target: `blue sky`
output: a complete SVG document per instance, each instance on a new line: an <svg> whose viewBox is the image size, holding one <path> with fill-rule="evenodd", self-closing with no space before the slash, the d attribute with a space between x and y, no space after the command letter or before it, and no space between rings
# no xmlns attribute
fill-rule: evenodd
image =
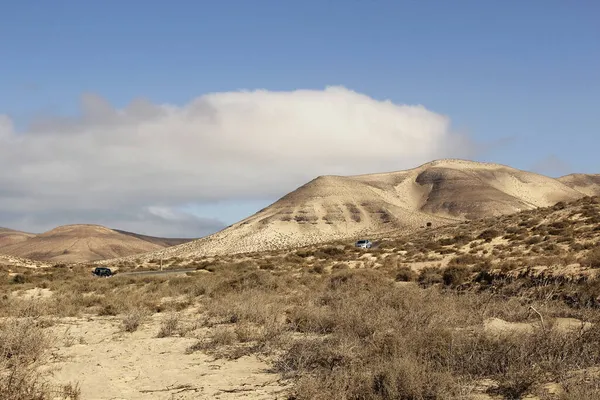
<svg viewBox="0 0 600 400"><path fill-rule="evenodd" d="M595 1L354 1L180 1L21 1L0 4L0 114L7 115L15 126L13 134L26 135L39 120L71 118L79 114L83 95L92 93L116 109L124 108L133 100L141 97L154 104L184 105L206 94L262 89L269 91L323 90L328 86L340 86L378 100L390 100L397 104L420 105L451 120L452 129L466 135L481 148L472 158L502 163L555 176L573 172L600 172L598 156L600 117L600 3ZM265 196L234 196L213 201L170 203L163 198L154 205L190 210L204 217L232 223L278 198L276 189ZM42 221L28 226L15 210L0 215L0 225L11 222L26 227L46 227ZM150 234L161 229L149 227L142 229ZM283 184L280 195L290 189Z"/></svg>

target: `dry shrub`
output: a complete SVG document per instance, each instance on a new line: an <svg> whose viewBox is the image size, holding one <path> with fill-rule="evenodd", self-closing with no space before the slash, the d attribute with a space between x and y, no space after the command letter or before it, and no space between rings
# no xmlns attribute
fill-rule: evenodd
<svg viewBox="0 0 600 400"><path fill-rule="evenodd" d="M244 343L253 342L259 340L263 337L263 330L260 326L248 323L243 323L241 324L236 324L234 331L237 341Z"/></svg>
<svg viewBox="0 0 600 400"><path fill-rule="evenodd" d="M484 241L489 242L496 237L500 236L500 232L494 229L486 229L479 234L477 238L479 239L483 239Z"/></svg>
<svg viewBox="0 0 600 400"><path fill-rule="evenodd" d="M452 286L457 286L467 282L471 274L469 268L462 266L452 265L445 268L442 273L442 278L445 285Z"/></svg>
<svg viewBox="0 0 600 400"><path fill-rule="evenodd" d="M212 346L216 347L221 346L228 346L232 345L237 341L237 337L236 332L229 328L224 326L220 326L213 330L210 335L210 339Z"/></svg>
<svg viewBox="0 0 600 400"><path fill-rule="evenodd" d="M534 245L542 242L543 240L543 238L539 235L535 235L530 237L524 242L528 245Z"/></svg>
<svg viewBox="0 0 600 400"><path fill-rule="evenodd" d="M345 253L343 249L342 248L334 247L325 247L320 249L314 253L314 256L318 258L325 259L334 257L339 256Z"/></svg>
<svg viewBox="0 0 600 400"><path fill-rule="evenodd" d="M418 281L420 284L426 287L439 283L443 283L443 277L440 268L432 267L426 267L421 270L419 274Z"/></svg>
<svg viewBox="0 0 600 400"><path fill-rule="evenodd" d="M22 274L15 274L11 280L11 282L14 284L23 284L27 282L27 278Z"/></svg>
<svg viewBox="0 0 600 400"><path fill-rule="evenodd" d="M161 338L173 336L177 334L180 322L180 315L177 313L173 313L168 315L162 320L159 331L157 334L157 338Z"/></svg>
<svg viewBox="0 0 600 400"><path fill-rule="evenodd" d="M100 316L114 316L118 315L119 311L115 305L110 303L102 306L98 312L99 317Z"/></svg>
<svg viewBox="0 0 600 400"><path fill-rule="evenodd" d="M316 306L313 304L307 304L293 308L288 314L288 324L291 330L304 333L310 333L327 334L333 332L336 322L330 309L323 307Z"/></svg>
<svg viewBox="0 0 600 400"><path fill-rule="evenodd" d="M329 325L325 336L292 341L283 355L276 363L276 369L285 375L299 380L294 393L296 398L383 399L452 399L467 386L463 383L475 380L490 379L498 383L489 390L508 399L517 399L534 390L542 383L562 378L566 371L597 365L600 361L600 329L596 328L567 335L548 327L526 334L491 335L483 329L482 320L504 303L513 318L525 318L529 307L516 301L508 305L505 299L467 293L459 295L438 292L435 288L423 289L404 287L394 288L377 281L375 276L364 275L355 277L344 275L343 279L327 280L318 292L310 294L316 300L299 319L308 332L317 333L325 314Z"/></svg>
<svg viewBox="0 0 600 400"><path fill-rule="evenodd" d="M336 271L345 270L349 269L349 267L347 263L337 263L332 266L332 271Z"/></svg>
<svg viewBox="0 0 600 400"><path fill-rule="evenodd" d="M254 353L258 345L252 344L263 337L260 327L252 326L248 324L241 324L234 327L228 326L220 326L210 331L207 340L200 340L186 350L188 354L197 351L203 351L218 358L236 359L248 354Z"/></svg>
<svg viewBox="0 0 600 400"><path fill-rule="evenodd" d="M235 291L233 292L238 292L246 290L255 289L275 290L279 286L280 282L274 278L273 274L269 271L259 270L255 271L239 274L223 281L214 289L214 293L220 294Z"/></svg>
<svg viewBox="0 0 600 400"><path fill-rule="evenodd" d="M416 280L418 276L418 275L414 270L409 267L400 267L396 272L395 279L396 281L403 282L411 282Z"/></svg>
<svg viewBox="0 0 600 400"><path fill-rule="evenodd" d="M581 265L591 268L600 268L600 247L597 247L588 252L588 253L585 257L581 262Z"/></svg>
<svg viewBox="0 0 600 400"><path fill-rule="evenodd" d="M330 327L326 338L295 340L284 355L275 365L278 370L288 376L301 377L295 392L296 398L385 399L421 398L444 399L456 392L456 385L450 375L419 355L419 349L431 347L431 343L438 343L439 348L444 346L437 337L448 336L436 325L452 326L457 318L456 310L446 310L441 297L436 292L417 289L395 289L380 281L374 276L345 277L342 285L337 279L332 293L331 282L325 284L316 303L329 312ZM320 326L316 322L324 317L317 309L304 315L304 326ZM463 323L471 319L468 313L469 308L460 306L457 310L464 310L465 314L458 319Z"/></svg>
<svg viewBox="0 0 600 400"><path fill-rule="evenodd" d="M363 289L374 288L372 289L388 288L392 286L390 281L381 273L370 269L363 270L353 270L339 271L331 275L327 280L326 288L333 291L359 290Z"/></svg>
<svg viewBox="0 0 600 400"><path fill-rule="evenodd" d="M474 265L483 261L482 257L477 256L472 254L462 254L464 255L460 255L453 258L449 261L449 265L454 266L459 266Z"/></svg>
<svg viewBox="0 0 600 400"><path fill-rule="evenodd" d="M434 371L421 361L413 359L409 356L401 356L395 359L376 365L371 370L358 365L348 369L331 367L326 364L324 370L319 368L317 373L300 377L296 386L293 397L297 399L420 399L450 399L459 393L458 385L452 379L448 373Z"/></svg>
<svg viewBox="0 0 600 400"><path fill-rule="evenodd" d="M223 295L204 299L203 304L206 310L206 325L210 327L216 324L236 324L236 333L241 334L239 341L244 342L248 335L244 335L244 331L252 327L253 341L258 341L263 348L268 342L275 341L286 329L285 310L288 302L292 301L295 297L290 295L286 296L271 292L255 289L240 292L228 293Z"/></svg>
<svg viewBox="0 0 600 400"><path fill-rule="evenodd" d="M552 397L559 400L571 400L594 399L600 398L600 380L597 379L597 376L591 376L587 377L583 377L579 379L567 379L566 382L562 382L563 391L557 396Z"/></svg>
<svg viewBox="0 0 600 400"><path fill-rule="evenodd" d="M313 272L318 274L322 274L323 273L325 269L324 265L320 264L316 264L312 267L311 272Z"/></svg>
<svg viewBox="0 0 600 400"><path fill-rule="evenodd" d="M144 320L148 315L147 311L143 309L133 309L128 312L123 316L122 323L122 330L128 332L133 332L137 330Z"/></svg>
<svg viewBox="0 0 600 400"><path fill-rule="evenodd" d="M40 372L40 368L49 362L49 355L51 343L51 338L39 325L34 318L22 318L20 319L9 319L0 324L0 394L2 399L11 400L39 400L62 399L79 399L80 393L78 386L69 384L59 388L49 384L44 373Z"/></svg>

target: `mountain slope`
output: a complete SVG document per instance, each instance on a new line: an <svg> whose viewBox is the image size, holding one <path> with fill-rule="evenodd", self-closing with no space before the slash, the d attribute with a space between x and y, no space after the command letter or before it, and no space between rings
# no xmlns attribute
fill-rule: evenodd
<svg viewBox="0 0 600 400"><path fill-rule="evenodd" d="M482 163L460 160L438 160L407 171L343 177L339 176L322 176L300 187L259 212L213 235L191 242L141 256L141 259L178 256L183 257L247 252L295 247L327 241L380 235L389 232L412 232L429 225L434 227L468 219L475 219L549 206L559 201L570 201L584 197L583 193L552 178L498 164Z"/></svg>
<svg viewBox="0 0 600 400"><path fill-rule="evenodd" d="M166 247L173 246L189 242L195 240L191 238L167 238L157 237L139 234L122 230L114 229L114 231L119 233L125 235L131 236L148 242L156 244L162 247Z"/></svg>
<svg viewBox="0 0 600 400"><path fill-rule="evenodd" d="M7 266L9 270L15 267L24 267L29 268L48 267L49 265L44 262L27 259L22 258L3 254L0 254L0 271L4 270Z"/></svg>
<svg viewBox="0 0 600 400"><path fill-rule="evenodd" d="M69 225L59 227L21 242L0 248L0 253L35 260L58 262L79 262L92 261L127 256L161 249L163 246L119 233L113 230L97 225Z"/></svg>
<svg viewBox="0 0 600 400"><path fill-rule="evenodd" d="M572 174L558 178L559 181L572 188L576 190L589 196L596 196L600 195L600 174Z"/></svg>
<svg viewBox="0 0 600 400"><path fill-rule="evenodd" d="M35 234L28 233L0 227L0 249L6 246L18 243L23 242L35 236Z"/></svg>

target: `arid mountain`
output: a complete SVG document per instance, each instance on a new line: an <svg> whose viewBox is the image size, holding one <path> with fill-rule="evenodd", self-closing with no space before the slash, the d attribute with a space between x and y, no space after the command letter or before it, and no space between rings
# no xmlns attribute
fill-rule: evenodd
<svg viewBox="0 0 600 400"><path fill-rule="evenodd" d="M295 247L334 240L383 235L387 232L406 233L465 220L508 214L552 205L560 201L573 201L587 194L552 178L502 165L461 160L439 160L405 171L345 177L337 176L322 176L302 186L261 211L213 235L191 242L140 256L144 259L179 256L195 256L228 254ZM591 183L586 190L593 190Z"/></svg>
<svg viewBox="0 0 600 400"><path fill-rule="evenodd" d="M553 279L560 277L560 283L575 282L600 276L600 249L598 245L600 238L600 196L581 198L572 202L560 202L550 207L543 207L511 214L465 221L431 229L423 229L407 234L397 231L378 237L376 249L358 249L348 240L309 245L296 248L239 254L230 253L214 256L186 257L165 257L162 262L169 268L175 269L192 267L214 271L237 264L240 268L272 270L309 270L320 273L335 273L336 269L372 269L386 270L401 280L415 280L418 274L430 269L429 282L441 282L444 269L459 269L468 274L453 277L464 279L482 277L488 280L497 279L502 282L506 278L529 278L556 283ZM588 299L582 298L575 301L588 301L595 306L600 306L600 296L591 292ZM154 260L145 262L140 266L155 268L158 264Z"/></svg>
<svg viewBox="0 0 600 400"><path fill-rule="evenodd" d="M68 225L59 227L42 234L37 235L26 240L0 248L2 254L37 260L66 263L91 261L126 256L163 249L163 246L128 235L97 225Z"/></svg>
<svg viewBox="0 0 600 400"><path fill-rule="evenodd" d="M578 191L590 196L596 196L600 195L600 174L570 174L557 179L566 185Z"/></svg>
<svg viewBox="0 0 600 400"><path fill-rule="evenodd" d="M0 227L0 248L10 245L18 243L23 242L35 236L35 234L28 233Z"/></svg>

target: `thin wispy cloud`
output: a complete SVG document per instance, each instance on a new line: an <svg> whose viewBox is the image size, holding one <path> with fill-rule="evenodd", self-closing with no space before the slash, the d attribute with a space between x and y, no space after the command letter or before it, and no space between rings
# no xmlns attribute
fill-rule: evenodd
<svg viewBox="0 0 600 400"><path fill-rule="evenodd" d="M553 154L543 158L535 162L531 168L532 171L550 176L558 177L569 174L572 170L572 166L556 155Z"/></svg>

